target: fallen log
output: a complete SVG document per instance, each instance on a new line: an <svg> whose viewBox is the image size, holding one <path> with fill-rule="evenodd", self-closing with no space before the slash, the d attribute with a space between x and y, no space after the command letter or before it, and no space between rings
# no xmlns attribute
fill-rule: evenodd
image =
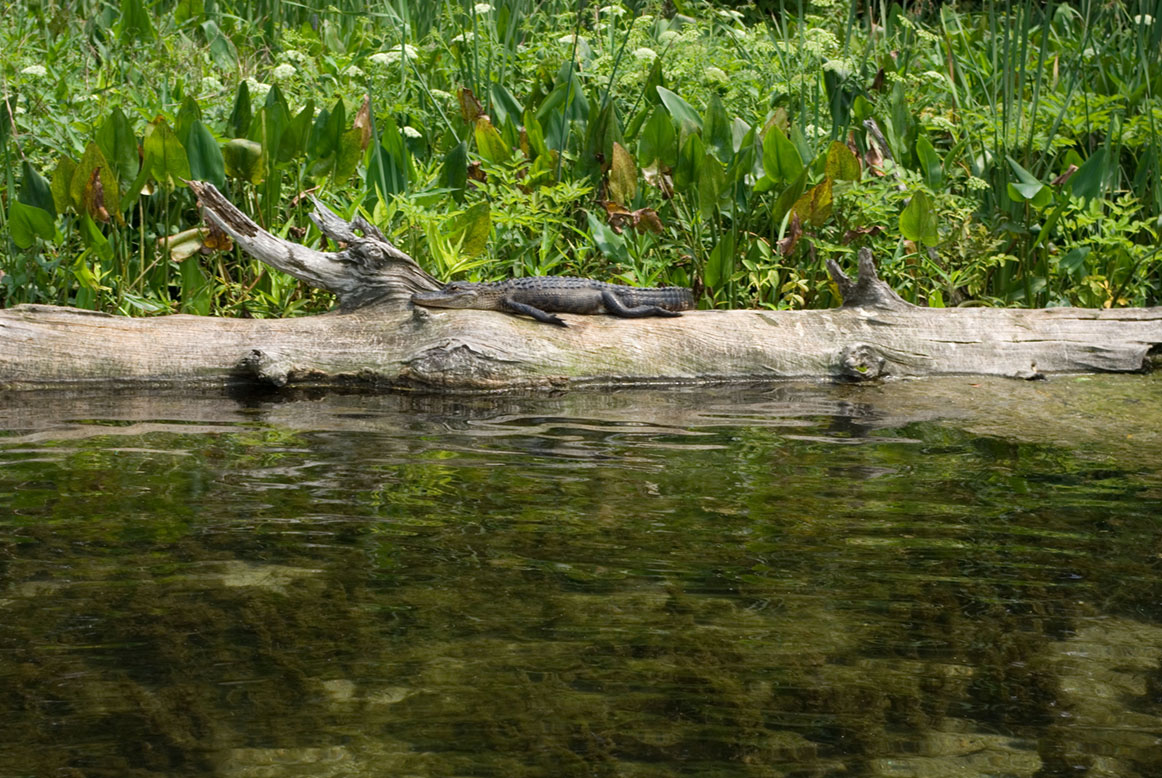
<svg viewBox="0 0 1162 778"><path fill-rule="evenodd" d="M562 314L566 328L494 311L429 309L411 305L411 295L442 286L372 226L359 218L349 223L317 204L312 219L341 249L325 253L277 237L260 228L207 183L191 182L207 223L231 236L249 254L310 284L334 292L340 304L334 312L294 319L249 320L181 315L129 318L54 306L24 305L0 312L0 389L102 385L219 387L235 383L448 391L472 391L745 382L798 378L864 381L890 377L972 374L1032 378L1058 373L1143 371L1162 355L1162 309L930 309L907 304L877 277L870 252L861 250L857 278L850 279L830 260L827 265L844 298L843 307L827 310L785 311L751 310L689 312L677 318L626 319Z"/></svg>

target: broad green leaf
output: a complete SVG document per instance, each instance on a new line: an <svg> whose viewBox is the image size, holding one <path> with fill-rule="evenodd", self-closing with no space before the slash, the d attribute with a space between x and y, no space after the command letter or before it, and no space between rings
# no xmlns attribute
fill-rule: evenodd
<svg viewBox="0 0 1162 778"><path fill-rule="evenodd" d="M916 154L925 183L933 190L938 190L943 184L943 164L940 157L927 137L921 134L917 139L915 146Z"/></svg>
<svg viewBox="0 0 1162 778"><path fill-rule="evenodd" d="M1058 260L1058 265L1059 269L1074 278L1080 278L1084 276L1085 266L1085 262L1092 249L1090 246L1079 246L1072 249Z"/></svg>
<svg viewBox="0 0 1162 778"><path fill-rule="evenodd" d="M676 161L677 156L675 147L677 138L672 121L666 111L659 107L655 110L639 136L637 159L643 167L652 167L657 161L666 166L672 166Z"/></svg>
<svg viewBox="0 0 1162 778"><path fill-rule="evenodd" d="M899 221L901 233L908 239L915 243L930 247L939 244L939 238L936 214L929 195L921 190L913 194L911 200L901 214Z"/></svg>
<svg viewBox="0 0 1162 778"><path fill-rule="evenodd" d="M522 118L531 158L537 158L550 155L550 151L545 141L542 125L533 111L526 109Z"/></svg>
<svg viewBox="0 0 1162 778"><path fill-rule="evenodd" d="M57 213L54 199L50 183L25 159L22 163L22 182L17 198L21 203L44 210L54 219Z"/></svg>
<svg viewBox="0 0 1162 778"><path fill-rule="evenodd" d="M1069 180L1069 183L1073 196L1086 199L1091 199L1102 194L1104 181L1108 166L1108 151L1106 147L1102 147L1085 161Z"/></svg>
<svg viewBox="0 0 1162 778"><path fill-rule="evenodd" d="M691 132L702 129L702 119L694 109L683 99L675 93L661 86L657 86L656 90L663 104L677 123L687 132Z"/></svg>
<svg viewBox="0 0 1162 778"><path fill-rule="evenodd" d="M508 89L498 82L492 82L490 86L490 92L492 99L492 109L496 119L496 126L507 129L511 126L515 128L524 112L524 109Z"/></svg>
<svg viewBox="0 0 1162 778"><path fill-rule="evenodd" d="M702 162L707 152L699 134L689 134L681 146L677 164L673 171L673 182L675 192L685 193L696 187L701 171Z"/></svg>
<svg viewBox="0 0 1162 778"><path fill-rule="evenodd" d="M144 156L144 163L150 179L164 186L176 186L191 177L188 159L185 149L164 119L158 118L147 126L143 144Z"/></svg>
<svg viewBox="0 0 1162 778"><path fill-rule="evenodd" d="M126 188L136 177L139 171L140 164L138 140L130 123L120 108L114 108L96 133L96 142L113 168L121 185Z"/></svg>
<svg viewBox="0 0 1162 778"><path fill-rule="evenodd" d="M225 187L225 168L222 150L209 130L200 121L195 120L189 129L187 151L190 173L192 178L209 182L220 190Z"/></svg>
<svg viewBox="0 0 1162 778"><path fill-rule="evenodd" d="M176 136L183 146L188 146L189 131L194 122L202 120L202 112L196 101L187 94L183 99L177 115L175 119L173 128Z"/></svg>
<svg viewBox="0 0 1162 778"><path fill-rule="evenodd" d="M510 158L512 151L498 131L491 123L487 116L482 115L475 121L474 134L478 153L487 161L494 164L505 162Z"/></svg>
<svg viewBox="0 0 1162 778"><path fill-rule="evenodd" d="M239 85L232 111L227 124L228 133L236 138L244 138L248 136L252 120L251 100L247 81L242 81Z"/></svg>
<svg viewBox="0 0 1162 778"><path fill-rule="evenodd" d="M204 36L209 46L211 57L215 64L225 70L234 70L238 64L238 56L236 48L231 40L223 34L214 20L207 20L201 24Z"/></svg>
<svg viewBox="0 0 1162 778"><path fill-rule="evenodd" d="M727 188L726 174L724 166L713 155L708 153L704 158L698 180L698 197L699 209L703 217L709 220L713 217L717 205L722 194Z"/></svg>
<svg viewBox="0 0 1162 778"><path fill-rule="evenodd" d="M212 293L213 289L196 259L188 259L180 262L181 290L181 312L202 315L208 315L210 311L213 297Z"/></svg>
<svg viewBox="0 0 1162 778"><path fill-rule="evenodd" d="M50 185L56 212L63 213L70 209L79 207L79 202L74 200L71 193L71 184L77 165L72 159L63 155L58 161L57 165L52 174Z"/></svg>
<svg viewBox="0 0 1162 778"><path fill-rule="evenodd" d="M709 105L704 116L703 135L716 157L723 163L731 162L734 152L732 141L731 123L727 116L723 103L717 94L711 94Z"/></svg>
<svg viewBox="0 0 1162 778"><path fill-rule="evenodd" d="M145 42L153 41L156 37L152 22L152 18L150 10L146 8L144 0L121 0L120 9L120 18L117 25L118 39L124 46L139 40Z"/></svg>
<svg viewBox="0 0 1162 778"><path fill-rule="evenodd" d="M262 180L265 167L262 163L263 151L261 144L245 138L236 138L227 142L223 148L224 173L232 178L255 184Z"/></svg>
<svg viewBox="0 0 1162 778"><path fill-rule="evenodd" d="M707 260L704 270L704 281L706 286L712 290L716 291L730 280L734 272L735 246L734 236L732 232L726 232L711 252Z"/></svg>
<svg viewBox="0 0 1162 778"><path fill-rule="evenodd" d="M609 198L620 204L629 205L637 193L637 170L635 162L632 156L620 143L614 142L608 182Z"/></svg>
<svg viewBox="0 0 1162 778"><path fill-rule="evenodd" d="M450 190L458 203L463 200L467 185L468 157L468 147L466 141L461 141L447 153L441 166L440 185Z"/></svg>
<svg viewBox="0 0 1162 778"><path fill-rule="evenodd" d="M1008 196L1015 202L1028 202L1038 209L1046 207L1052 202L1052 196L1049 188L1021 166L1009 156L1008 161L1018 180L1014 182L1009 182L1007 186Z"/></svg>
<svg viewBox="0 0 1162 778"><path fill-rule="evenodd" d="M450 219L444 226L444 233L454 243L459 243L460 253L465 256L474 257L482 255L485 251L491 228L490 205L486 200L473 205L464 212Z"/></svg>
<svg viewBox="0 0 1162 778"><path fill-rule="evenodd" d="M606 256L618 262L628 262L629 257L624 237L611 229L607 224L592 213L588 213L587 216L590 233L597 248Z"/></svg>
<svg viewBox="0 0 1162 778"><path fill-rule="evenodd" d="M410 178L410 156L396 122L390 116L385 118L379 128L379 146L372 145L365 178L370 191L378 193L381 199L388 200L391 196L406 192Z"/></svg>
<svg viewBox="0 0 1162 778"><path fill-rule="evenodd" d="M262 110L263 147L267 154L266 162L269 174L278 161L287 161L282 156L282 138L291 125L292 117L289 107L279 86L275 83L267 94Z"/></svg>
<svg viewBox="0 0 1162 778"><path fill-rule="evenodd" d="M764 173L777 184L794 180L804 168L803 162L799 152L783 132L776 125L771 125L763 141L763 153L762 160Z"/></svg>
<svg viewBox="0 0 1162 778"><path fill-rule="evenodd" d="M820 183L813 187L801 196L792 207L793 212L797 213L802 224L808 224L817 228L823 225L832 213L833 204L831 179L826 178Z"/></svg>
<svg viewBox="0 0 1162 778"><path fill-rule="evenodd" d="M324 107L316 117L312 129L309 144L310 153L316 162L324 159L335 154L338 150L341 137L346 128L345 106L341 97L330 111Z"/></svg>
<svg viewBox="0 0 1162 778"><path fill-rule="evenodd" d="M772 205L771 212L772 221L776 224L781 224L784 218L789 212L802 195L805 189L809 170L805 166L798 176L780 194Z"/></svg>
<svg viewBox="0 0 1162 778"><path fill-rule="evenodd" d="M16 246L21 249L27 249L34 245L37 237L47 241L52 241L58 237L53 217L49 212L41 208L14 199L9 203L8 224L10 234Z"/></svg>
<svg viewBox="0 0 1162 778"><path fill-rule="evenodd" d="M861 168L859 160L847 145L839 141L833 141L829 146L825 162L824 173L826 178L835 181L848 181L859 182L861 175Z"/></svg>
<svg viewBox="0 0 1162 778"><path fill-rule="evenodd" d="M78 222L78 230L83 244L103 261L108 262L113 258L113 250L108 240L102 233L98 226L88 214L83 214ZM93 290L97 291L97 279L89 272ZM84 271L88 271L87 264ZM80 275L77 280L81 280Z"/></svg>
<svg viewBox="0 0 1162 778"><path fill-rule="evenodd" d="M278 161L284 163L294 161L305 152L314 116L313 100L308 100L307 104L289 121L280 138Z"/></svg>

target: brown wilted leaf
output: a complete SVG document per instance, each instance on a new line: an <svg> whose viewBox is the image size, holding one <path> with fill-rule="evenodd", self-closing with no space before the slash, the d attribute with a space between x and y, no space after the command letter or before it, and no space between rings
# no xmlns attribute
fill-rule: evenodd
<svg viewBox="0 0 1162 778"><path fill-rule="evenodd" d="M793 212L791 218L786 236L776 244L779 252L784 256L789 256L793 251L803 233L801 222L797 212Z"/></svg>
<svg viewBox="0 0 1162 778"><path fill-rule="evenodd" d="M467 176L469 180L477 181L482 183L487 181L487 174L484 170L481 162L477 160L472 160L468 165Z"/></svg>
<svg viewBox="0 0 1162 778"><path fill-rule="evenodd" d="M458 95L462 118L467 123L475 123L478 118L484 114L483 107L470 88L465 87L460 89Z"/></svg>
<svg viewBox="0 0 1162 778"><path fill-rule="evenodd" d="M94 167L89 179L84 188L84 206L90 217L97 221L105 223L110 222L110 215L106 208L104 190L100 177L101 167Z"/></svg>
<svg viewBox="0 0 1162 778"><path fill-rule="evenodd" d="M1079 169L1078 165L1072 164L1060 175L1051 181L1051 186L1057 187L1067 182Z"/></svg>
<svg viewBox="0 0 1162 778"><path fill-rule="evenodd" d="M633 212L633 225L639 232L646 231L656 234L660 234L663 229L663 225L657 212L651 208L643 208Z"/></svg>
<svg viewBox="0 0 1162 778"><path fill-rule="evenodd" d="M361 107L354 118L352 128L361 130L361 149L366 149L370 143L371 133L371 124L369 95L364 95L364 99Z"/></svg>
<svg viewBox="0 0 1162 778"><path fill-rule="evenodd" d="M884 231L883 227L879 225L864 227L857 227L846 231L843 236L842 240L842 244L846 245L857 238L865 236L872 236L882 234Z"/></svg>
<svg viewBox="0 0 1162 778"><path fill-rule="evenodd" d="M233 243L231 237L223 231L214 223L209 223L202 241L203 249L207 251L230 251L233 247Z"/></svg>
<svg viewBox="0 0 1162 778"><path fill-rule="evenodd" d="M300 203L307 197L320 188L319 186L315 186L302 191L301 191L293 197L290 203L291 208L297 208Z"/></svg>
<svg viewBox="0 0 1162 778"><path fill-rule="evenodd" d="M657 212L651 208L642 208L632 212L617 202L608 200L600 202L606 212L609 225L616 233L621 234L627 224L639 232L646 231L659 235L663 229L663 225Z"/></svg>
<svg viewBox="0 0 1162 778"><path fill-rule="evenodd" d="M871 91L882 91L885 78L885 71L882 67L878 69L871 86Z"/></svg>

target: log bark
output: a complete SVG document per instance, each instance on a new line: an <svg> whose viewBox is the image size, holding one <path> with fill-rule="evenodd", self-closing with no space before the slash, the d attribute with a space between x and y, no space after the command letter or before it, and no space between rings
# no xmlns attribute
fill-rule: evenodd
<svg viewBox="0 0 1162 778"><path fill-rule="evenodd" d="M208 184L192 182L207 223L227 233L250 255L338 296L337 311L295 319L248 320L176 315L153 318L129 318L52 306L26 305L0 312L0 389L101 385L220 387L234 383L450 391L476 391L744 382L799 378L866 381L889 377L972 374L1033 378L1059 373L1143 371L1162 353L1162 309L929 309L906 303L878 278L869 251L861 251L858 276L850 280L833 261L827 264L846 301L839 309L797 311L694 311L677 318L636 319L562 314L566 329L494 311L428 309L411 305L411 294L442 285L361 218L349 223L317 204L312 219L341 249L324 253L279 238L261 229Z"/></svg>

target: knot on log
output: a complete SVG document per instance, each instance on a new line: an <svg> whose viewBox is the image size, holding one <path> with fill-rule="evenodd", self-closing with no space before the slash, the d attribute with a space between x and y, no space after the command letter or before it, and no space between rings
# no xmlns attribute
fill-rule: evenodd
<svg viewBox="0 0 1162 778"><path fill-rule="evenodd" d="M511 372L512 361L483 352L465 343L449 343L426 350L404 364L399 377L409 383L433 389L446 389L488 391L534 388L539 389L549 389L560 388L568 383L565 377L529 377L514 382Z"/></svg>
<svg viewBox="0 0 1162 778"><path fill-rule="evenodd" d="M260 381L280 388L286 386L289 380L292 368L288 361L259 349L253 349L241 360L239 366L244 373Z"/></svg>
<svg viewBox="0 0 1162 778"><path fill-rule="evenodd" d="M864 343L855 343L844 347L838 352L838 367L840 376L845 379L860 382L874 380L885 375L886 359L873 347Z"/></svg>
<svg viewBox="0 0 1162 778"><path fill-rule="evenodd" d="M878 277L871 251L865 247L858 251L858 272L854 281L846 274L833 259L826 259L826 265L829 273L838 287L843 299L843 308L868 307L886 309L898 309L916 308L898 295L884 282Z"/></svg>

